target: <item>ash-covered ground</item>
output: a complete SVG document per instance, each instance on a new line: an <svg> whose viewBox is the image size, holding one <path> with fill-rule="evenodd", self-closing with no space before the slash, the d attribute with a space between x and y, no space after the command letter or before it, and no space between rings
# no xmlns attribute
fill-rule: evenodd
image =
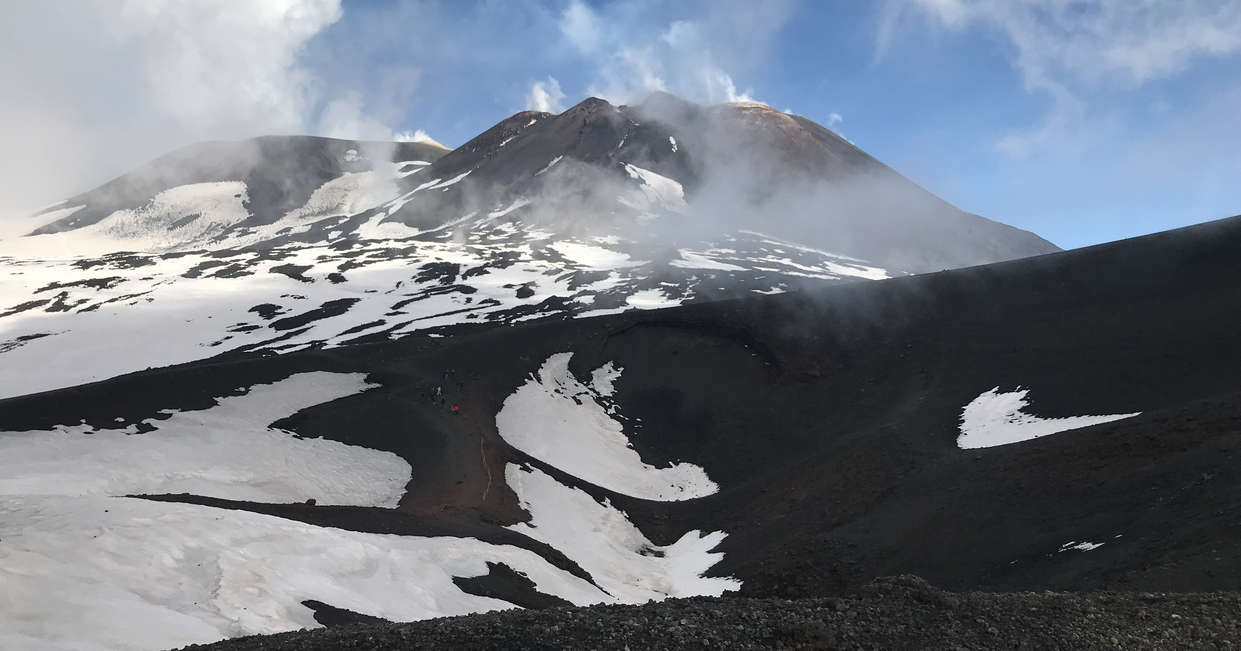
<svg viewBox="0 0 1241 651"><path fill-rule="evenodd" d="M187 648L220 651L291 651L443 649L753 649L800 648L864 649L1229 649L1241 644L1241 593L1094 593L1032 592L998 593L942 591L911 575L876 580L853 595L835 598L806 599L692 598L637 605L515 610L406 623L344 623L324 629L242 638Z"/></svg>

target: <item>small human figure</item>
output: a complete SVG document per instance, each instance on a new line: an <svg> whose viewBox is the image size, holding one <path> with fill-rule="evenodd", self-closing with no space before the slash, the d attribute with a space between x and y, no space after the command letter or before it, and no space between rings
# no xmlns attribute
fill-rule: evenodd
<svg viewBox="0 0 1241 651"><path fill-rule="evenodd" d="M451 408L451 412L453 416L459 415L459 406L454 404Z"/></svg>

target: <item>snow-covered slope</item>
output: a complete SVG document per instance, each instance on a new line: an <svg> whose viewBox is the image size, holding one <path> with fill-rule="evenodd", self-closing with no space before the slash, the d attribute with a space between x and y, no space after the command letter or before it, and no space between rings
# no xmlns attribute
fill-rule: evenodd
<svg viewBox="0 0 1241 651"><path fill-rule="evenodd" d="M0 257L0 363L23 372L0 375L0 397L73 386L147 368L186 362L232 351L285 351L418 333L442 333L453 325L514 323L543 317L590 316L632 309L664 307L743 294L780 292L806 284L887 277L888 272L859 261L805 248L755 233L734 233L690 248L655 250L640 242L613 236L560 237L522 223L515 211L453 230L438 230L398 239L329 239L321 244L290 243L272 248L225 248L190 252L114 254L66 259ZM39 237L53 238L81 235L85 230Z"/></svg>
<svg viewBox="0 0 1241 651"><path fill-rule="evenodd" d="M217 398L211 407L186 411L164 409L136 424L119 417L111 427L59 426L51 430L0 431L0 603L0 648L159 649L243 635L279 632L318 625L309 600L393 620L411 620L508 608L513 603L466 589L460 581L488 576L500 563L528 581L535 594L573 604L638 603L678 596L715 595L740 588L739 580L702 576L724 556L713 551L726 536L723 532L686 531L673 545L655 545L620 509L525 464L506 463L502 476L530 520L508 526L508 545L476 537L380 534L325 527L267 515L134 497L172 493L276 505L306 501L306 508L360 507L395 514L410 479L410 465L394 454L319 438L303 438L271 424L300 411L380 387L358 374L299 373L269 384L238 388L243 394ZM594 478L592 469L609 461L586 448L572 460L554 459L563 472ZM656 477L637 477L631 483L641 492L652 492L665 482ZM590 425L580 414L564 414L562 427ZM713 486L701 468L694 467L700 483ZM596 373L594 384L602 389L610 381ZM576 383L563 368L558 378Z"/></svg>
<svg viewBox="0 0 1241 651"><path fill-rule="evenodd" d="M158 417L131 424L119 419L111 429L81 425L60 427L50 431L0 432L0 495L78 495L82 496L175 493L187 492L240 500L301 501L315 497L324 503L395 507L409 478L409 464L394 455L319 439L299 439L289 432L270 428L266 425L306 408L372 388L357 374L315 373L298 374L274 384L249 387L244 395L220 398L211 409L185 412L163 410Z"/></svg>
<svg viewBox="0 0 1241 651"><path fill-rule="evenodd" d="M6 586L0 602L0 648L36 651L113 649L160 650L244 635L287 631L318 626L312 609L300 603L313 598L351 610L402 621L511 608L507 601L462 592L453 581L487 574L488 562L503 563L524 573L543 593L581 604L613 601L593 584L553 567L531 551L459 537L417 537L362 533L301 523L271 516L188 505L102 497L0 496L0 576Z"/></svg>
<svg viewBox="0 0 1241 651"><path fill-rule="evenodd" d="M114 373L193 349L195 340L221 327L238 347L228 356L0 401L0 648L156 648L366 617L410 619L505 608L631 602L691 595L832 596L884 575L915 573L960 589L1237 589L1236 520L1240 348L1229 315L1239 311L1241 219L1038 259L769 296L751 290L658 312L635 310L594 319L555 318L608 301L650 307L682 299L651 274L696 274L695 292L756 281L762 265L796 273L878 275L857 262L746 231L656 257L621 235L545 235L533 224L502 220L502 235L487 221L456 235L186 252L123 254L50 263L8 259L9 287L36 286L37 305L10 312L8 324L59 323L69 332L6 340L4 358L22 362L10 389L67 382L94 363ZM426 335L352 346L342 331L364 306L391 327L433 313ZM465 331L436 302L445 295L499 324L547 313L543 323ZM573 300L523 305L511 274L534 293L569 284L557 274L581 274ZM124 328L109 332L93 320L114 307ZM519 302L476 304L498 286ZM70 286L37 275L45 267L82 281ZM141 287L150 294L104 303ZM118 355L108 336L131 343ZM375 273L374 293L359 281Z"/></svg>
<svg viewBox="0 0 1241 651"><path fill-rule="evenodd" d="M418 142L383 143L302 136L269 136L240 141L208 142L192 145L170 153L98 187L40 211L12 235L68 232L88 227L120 211L144 211L162 193L180 187L206 183L241 183L245 185L244 206L245 220L249 226L268 224L307 203L316 189L344 175L375 170L391 177L388 167L409 161L432 162L448 151L439 146ZM172 233L161 245L178 245L175 225L170 223L157 230ZM77 208L71 215L62 211L69 207ZM181 196L183 205L194 198ZM192 238L182 243L194 244Z"/></svg>
<svg viewBox="0 0 1241 651"><path fill-rule="evenodd" d="M624 495L659 501L692 499L716 493L719 487L709 479L701 467L686 463L660 469L645 463L631 447L618 418L625 418L611 400L612 384L621 371L609 365L595 369L590 387L578 381L568 369L572 353L560 353L549 358L532 377L507 399L495 420L501 436L514 447L592 483Z"/></svg>
<svg viewBox="0 0 1241 651"><path fill-rule="evenodd" d="M943 264L974 263L1055 249L1039 239L960 212L912 185L821 127L756 106L667 107L657 98L642 107L615 107L593 98L561 114L520 112L452 151L421 143L375 143L291 136L195 145L56 205L0 234L0 412L20 415L0 433L0 648L154 648L316 625L316 603L391 619L414 619L523 605L621 603L736 591L742 582L716 569L731 527L653 517L725 494L699 451L652 450L632 411L648 401L623 392L632 371L599 356L600 348L502 349L469 374L477 389L451 371L456 363L399 355L379 371L353 359L390 345L435 350L478 328L599 316L779 293L843 282L885 279ZM841 203L816 194L827 179L853 186L858 174L884 181ZM913 223L933 235L916 247L891 225ZM52 409L23 407L67 394L79 396ZM197 378L170 366L208 359ZM898 203L874 202L895 188L906 196ZM161 374L173 385L130 385ZM455 407L427 399L447 388Z"/></svg>
<svg viewBox="0 0 1241 651"><path fill-rule="evenodd" d="M205 143L171 153L140 169L47 209L0 236L0 361L25 373L0 379L0 397L52 389L229 352L279 351L428 332L442 334L446 326L474 323L512 323L545 317L590 316L762 293L846 280L887 278L946 263L972 263L1055 249L953 209L816 124L753 105L699 107L658 95L639 107L619 107L592 98L560 114L520 112L451 152L425 143L376 143L305 137L268 137L233 143ZM881 177L887 181L862 191L868 201L832 202L814 194L823 184ZM806 201L823 203L806 230ZM881 200L902 192L913 198L897 206ZM909 233L934 231L910 250ZM896 216L918 227L888 228Z"/></svg>

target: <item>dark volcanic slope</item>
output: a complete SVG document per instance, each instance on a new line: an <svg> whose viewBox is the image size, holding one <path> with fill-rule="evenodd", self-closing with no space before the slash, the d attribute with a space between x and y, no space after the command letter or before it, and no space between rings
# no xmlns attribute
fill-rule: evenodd
<svg viewBox="0 0 1241 651"><path fill-rule="evenodd" d="M667 601L639 606L603 606L532 611L508 611L410 623L351 626L235 639L193 648L226 651L257 651L361 649L550 649L554 648L707 649L829 648L834 649L1068 649L1212 649L1229 648L1241 640L1241 597L1236 594L1182 594L946 593L908 576L879 580L849 598L796 600L709 598Z"/></svg>
<svg viewBox="0 0 1241 651"><path fill-rule="evenodd" d="M94 385L0 401L0 430L46 429L55 424L134 422L164 409L202 408L214 396L305 370L364 371L384 387L303 411L278 427L394 452L414 468L400 512L474 518L493 527L525 518L501 477L505 462L528 463L623 508L654 542L665 545L689 528L726 531L725 558L711 571L743 580L743 595L814 596L849 590L877 576L914 573L949 589L1073 589L1202 590L1241 589L1241 375L1241 341L1235 335L1235 317L1241 313L1241 217L1137 239L1023 261L821 290L482 332L443 339L420 338L260 358L232 357L130 375ZM647 464L685 460L703 466L722 491L690 502L652 503L611 493L555 471L509 447L495 432L499 406L550 354L573 351L572 370L582 377L609 360L624 369L614 396L628 418L627 433ZM1001 447L961 451L955 444L962 407L991 388L1031 390L1029 412L1044 417L1142 412L1132 418ZM451 417L424 399L446 368L456 372L448 399L463 406L461 417ZM332 515L333 526L374 530L400 514L359 511L358 522ZM1102 545L1089 551L1072 547L1083 541Z"/></svg>
<svg viewBox="0 0 1241 651"><path fill-rule="evenodd" d="M89 226L118 210L139 208L161 191L188 184L240 180L247 185L250 226L271 223L289 211L304 205L315 189L345 173L369 170L373 164L371 157L378 156L393 161L433 161L444 155L446 149L420 142L380 143L307 136L265 136L241 141L204 142L186 147L157 158L144 166L50 208L81 205L85 207L69 216L37 229L34 234L55 233Z"/></svg>
<svg viewBox="0 0 1241 651"><path fill-rule="evenodd" d="M703 107L660 93L638 106L616 106L592 97L560 114L522 112L504 120L442 158L421 174L404 180L408 191L431 179L464 179L441 190L419 193L392 215L392 219L423 228L527 199L534 202L529 211L559 227L598 228L601 222L630 219L615 199L636 166L675 181L683 188L693 216L661 220L656 226L678 236L694 230L754 229L900 269L927 271L1036 255L1058 250L1054 245L1030 233L961 211L908 180L835 133L805 118L786 114L761 104L740 103Z"/></svg>

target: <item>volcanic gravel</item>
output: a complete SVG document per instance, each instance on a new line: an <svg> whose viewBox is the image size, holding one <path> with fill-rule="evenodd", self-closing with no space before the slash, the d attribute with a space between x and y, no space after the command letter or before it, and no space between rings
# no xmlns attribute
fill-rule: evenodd
<svg viewBox="0 0 1241 651"><path fill-rule="evenodd" d="M547 649L551 648L644 649L713 649L823 648L844 649L911 648L926 649L1229 649L1241 646L1241 594L1237 593L951 593L938 590L915 576L880 578L849 597L795 600L724 598L677 599L642 605L513 610L400 624L363 624L236 639L185 648L239 651L358 649Z"/></svg>

